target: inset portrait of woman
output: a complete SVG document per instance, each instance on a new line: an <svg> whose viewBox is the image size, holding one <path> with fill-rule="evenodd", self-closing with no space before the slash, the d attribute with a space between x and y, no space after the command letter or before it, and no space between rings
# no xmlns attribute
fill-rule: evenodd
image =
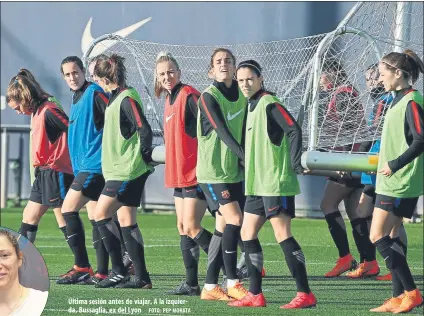
<svg viewBox="0 0 424 316"><path fill-rule="evenodd" d="M16 232L0 226L0 315L11 316L40 316L47 302L49 286L49 280L46 265L43 258L34 245L25 238Z"/></svg>

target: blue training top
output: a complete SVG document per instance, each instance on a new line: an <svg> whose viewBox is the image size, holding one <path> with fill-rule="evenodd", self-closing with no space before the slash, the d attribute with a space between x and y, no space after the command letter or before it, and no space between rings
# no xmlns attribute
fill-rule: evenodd
<svg viewBox="0 0 424 316"><path fill-rule="evenodd" d="M77 103L72 104L69 122L68 135L68 144L71 161L74 174L76 176L79 172L102 173L101 162L101 149L103 128L99 132L96 128L94 121L94 97L95 91L103 92L102 88L95 83L91 83L86 89Z"/></svg>
<svg viewBox="0 0 424 316"><path fill-rule="evenodd" d="M388 106L392 103L393 99L393 95L390 93L385 93L377 99L376 103L374 107L374 108L378 106L381 102L383 103L384 111L386 110ZM366 173L362 173L361 178L361 183L367 185L376 185L376 176L375 174L371 175ZM377 154L380 150L380 145L381 141L380 140L376 140L373 145L369 151L369 153ZM374 109L372 110L369 116L368 122L368 126L372 125L374 121L375 117L374 116Z"/></svg>

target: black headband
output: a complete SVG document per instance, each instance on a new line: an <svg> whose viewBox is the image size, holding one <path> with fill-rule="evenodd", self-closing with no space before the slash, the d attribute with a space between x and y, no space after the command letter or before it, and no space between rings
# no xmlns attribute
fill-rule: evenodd
<svg viewBox="0 0 424 316"><path fill-rule="evenodd" d="M261 74L261 70L256 66L252 64L248 63L241 63L237 68L237 70L241 68L242 67L249 66L254 67L259 73L259 77Z"/></svg>

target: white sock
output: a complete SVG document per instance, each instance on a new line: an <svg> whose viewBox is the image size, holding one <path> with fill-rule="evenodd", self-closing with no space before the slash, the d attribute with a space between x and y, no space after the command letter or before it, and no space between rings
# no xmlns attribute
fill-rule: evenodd
<svg viewBox="0 0 424 316"><path fill-rule="evenodd" d="M217 285L218 284L209 284L205 283L204 288L208 291L210 291L214 289Z"/></svg>
<svg viewBox="0 0 424 316"><path fill-rule="evenodd" d="M238 282L239 284L239 280L237 279L228 279L227 282L227 287L234 287Z"/></svg>

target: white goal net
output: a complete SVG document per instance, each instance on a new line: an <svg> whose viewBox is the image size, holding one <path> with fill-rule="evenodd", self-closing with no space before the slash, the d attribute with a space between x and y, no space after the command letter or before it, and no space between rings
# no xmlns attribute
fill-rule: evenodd
<svg viewBox="0 0 424 316"><path fill-rule="evenodd" d="M106 54L116 53L126 58L126 65L128 73L128 84L139 90L145 109L145 113L155 132L154 144L159 145L163 144L163 99L154 98L153 83L156 56L161 51L167 51L173 54L179 63L182 70L182 82L192 85L201 92L212 82L207 75L211 52L217 47L228 47L235 55L238 62L248 59L254 59L262 65L266 88L276 94L302 125L304 148L341 151L345 150L344 145L380 138L383 115L377 123L370 125L368 119L375 103L366 88L365 75L367 68L371 65L377 63L379 53L384 54L394 50L413 49L422 59L423 53L423 2L413 2L400 6L395 2L358 3L343 21L337 31L308 37L280 41L231 45L195 46L161 44L106 35L95 40L92 46L116 44L106 50ZM336 111L336 115L329 113L329 106L338 87L323 92L319 85L322 67L327 65L329 61L341 65L346 75L343 81L335 80L341 85L351 86L357 93L356 97L346 100L345 105ZM96 49L86 55L86 60L94 57ZM422 79L414 85L422 91ZM320 47L319 57L315 58ZM326 44L322 45L325 38ZM320 66L316 62L317 58Z"/></svg>

